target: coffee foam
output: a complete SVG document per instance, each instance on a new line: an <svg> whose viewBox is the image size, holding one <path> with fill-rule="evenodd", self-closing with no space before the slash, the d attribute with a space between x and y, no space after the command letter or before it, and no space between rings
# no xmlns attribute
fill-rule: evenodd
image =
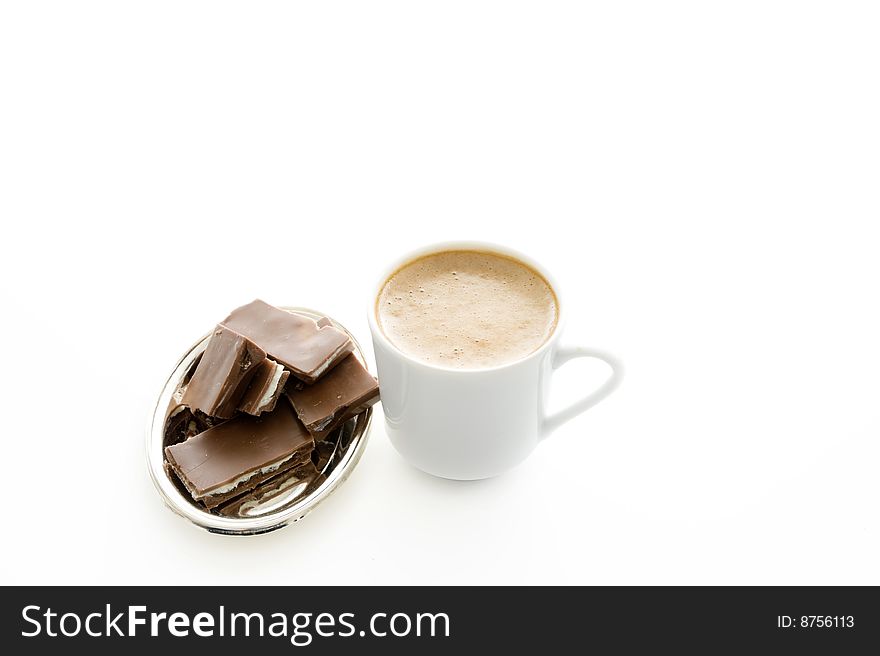
<svg viewBox="0 0 880 656"><path fill-rule="evenodd" d="M427 255L406 264L388 278L381 289L376 306L377 319L383 333L400 350L417 359L442 367L474 369L493 367L519 360L538 349L553 334L558 317L557 300L548 282L535 270L518 260L492 252L473 250L451 250Z"/></svg>

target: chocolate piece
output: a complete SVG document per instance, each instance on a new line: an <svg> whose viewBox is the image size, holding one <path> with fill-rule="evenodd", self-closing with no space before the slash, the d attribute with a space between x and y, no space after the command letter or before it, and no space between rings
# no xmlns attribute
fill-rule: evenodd
<svg viewBox="0 0 880 656"><path fill-rule="evenodd" d="M267 358L264 351L244 337L221 326L216 327L197 367L182 396L181 402L194 410L199 410L210 416L225 418L232 417L259 364Z"/></svg>
<svg viewBox="0 0 880 656"><path fill-rule="evenodd" d="M176 405L167 416L163 436L163 445L168 446L182 441L188 437L187 432L190 426L195 426L194 417L190 409L182 405Z"/></svg>
<svg viewBox="0 0 880 656"><path fill-rule="evenodd" d="M282 403L276 410L261 417L242 415L165 449L166 458L193 498L212 508L309 459L314 443L310 435L298 419L288 403Z"/></svg>
<svg viewBox="0 0 880 656"><path fill-rule="evenodd" d="M365 404L359 408L353 408L346 412L344 416L332 423L328 428L317 431L310 431L316 442L321 441L325 441L336 442L335 437L338 431L343 431L348 424L348 421L362 412L375 402L375 400Z"/></svg>
<svg viewBox="0 0 880 656"><path fill-rule="evenodd" d="M191 379L197 367L201 360L204 351L197 355L184 376L180 386L174 395L175 399L179 401L180 397Z"/></svg>
<svg viewBox="0 0 880 656"><path fill-rule="evenodd" d="M168 415L166 420L163 446L175 444L206 430L212 426L213 422L206 416L201 413L193 413L188 407L176 404Z"/></svg>
<svg viewBox="0 0 880 656"><path fill-rule="evenodd" d="M271 358L281 363L298 378L311 383L342 360L353 348L352 342L345 333L330 325L320 327L312 319L274 307L260 300L256 300L235 310L220 324L247 338L264 350Z"/></svg>
<svg viewBox="0 0 880 656"><path fill-rule="evenodd" d="M289 389L301 389L307 384L299 379L294 377L289 380L288 385ZM332 321L329 317L324 316L316 320L316 324L319 328L326 326L332 326L334 325Z"/></svg>
<svg viewBox="0 0 880 656"><path fill-rule="evenodd" d="M312 491L325 480L325 476L317 471L310 460L304 464L296 467L271 478L251 491L220 506L217 510L221 515L237 517L247 516L259 506L269 505L275 498L276 503L285 504L289 503ZM272 509L267 506L265 510Z"/></svg>
<svg viewBox="0 0 880 656"><path fill-rule="evenodd" d="M298 416L308 430L314 434L322 434L332 430L348 419L358 414L376 402L379 397L378 383L363 366L353 353L315 384L298 389L287 389L286 393L290 399Z"/></svg>
<svg viewBox="0 0 880 656"><path fill-rule="evenodd" d="M263 412L268 412L273 410L284 389L287 380L290 374L283 366L267 358L259 364L253 377L239 404L238 409L249 414L258 416Z"/></svg>

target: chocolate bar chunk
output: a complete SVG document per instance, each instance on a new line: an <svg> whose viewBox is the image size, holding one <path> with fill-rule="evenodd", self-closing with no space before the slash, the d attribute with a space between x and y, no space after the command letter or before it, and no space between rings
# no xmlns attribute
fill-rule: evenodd
<svg viewBox="0 0 880 656"><path fill-rule="evenodd" d="M265 506L265 510L269 510L274 498L276 504L281 503L285 504L300 498L305 494L312 491L325 480L325 476L317 471L311 461L303 464L271 478L251 491L224 504L217 509L220 514L226 516L240 517L247 516L259 506Z"/></svg>
<svg viewBox="0 0 880 656"><path fill-rule="evenodd" d="M331 319L327 316L323 316L316 320L316 325L320 328L326 326L332 326L334 325ZM295 378L289 382L288 386L292 389L300 389L306 385L302 380Z"/></svg>
<svg viewBox="0 0 880 656"><path fill-rule="evenodd" d="M182 404L211 416L222 418L232 417L259 364L267 358L265 352L246 338L219 325L215 330L181 399Z"/></svg>
<svg viewBox="0 0 880 656"><path fill-rule="evenodd" d="M298 416L308 430L314 434L323 434L332 430L348 419L358 414L376 402L379 397L378 383L361 364L355 355L351 354L315 384L297 389L287 389L286 393L294 407Z"/></svg>
<svg viewBox="0 0 880 656"><path fill-rule="evenodd" d="M289 404L285 402L272 412L260 417L242 415L165 449L166 458L176 474L194 499L211 508L252 489L264 481L309 460L314 444L312 437L298 419Z"/></svg>
<svg viewBox="0 0 880 656"><path fill-rule="evenodd" d="M218 420L208 417L202 413L195 413L188 407L181 405L174 405L170 411L166 421L163 445L166 446L180 442L206 430L222 420Z"/></svg>
<svg viewBox="0 0 880 656"><path fill-rule="evenodd" d="M285 384L289 376L289 372L285 370L283 366L267 358L257 366L257 370L253 377L238 406L239 410L252 415L259 415L263 412L268 412L273 410L284 389Z"/></svg>
<svg viewBox="0 0 880 656"><path fill-rule="evenodd" d="M311 383L342 360L353 348L352 342L345 333L331 325L320 326L312 319L274 307L260 300L256 300L235 310L220 324L247 338L264 350L271 358L279 362L301 380Z"/></svg>

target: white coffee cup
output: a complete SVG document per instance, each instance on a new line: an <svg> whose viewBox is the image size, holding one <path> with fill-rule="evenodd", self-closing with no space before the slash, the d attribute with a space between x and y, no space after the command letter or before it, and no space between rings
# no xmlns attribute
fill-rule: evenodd
<svg viewBox="0 0 880 656"><path fill-rule="evenodd" d="M481 242L448 242L434 245L409 253L385 270L373 290L369 316L387 432L395 448L409 463L426 472L444 478L466 480L488 478L499 474L522 462L541 441L561 425L601 401L617 388L623 376L623 366L617 358L600 350L560 344L567 308L559 286L544 268L526 256L505 247ZM536 351L519 360L498 366L478 369L453 369L427 363L404 353L392 344L380 328L377 316L376 300L387 279L405 264L429 253L464 249L473 249L498 253L518 259L542 274L555 292L558 305L558 319L554 332ZM552 414L547 413L549 385L553 371L574 358L597 358L610 365L611 373L604 383L567 407Z"/></svg>

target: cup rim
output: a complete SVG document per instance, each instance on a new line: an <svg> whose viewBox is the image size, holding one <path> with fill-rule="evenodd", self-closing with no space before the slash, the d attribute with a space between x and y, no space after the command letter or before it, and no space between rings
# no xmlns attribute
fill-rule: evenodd
<svg viewBox="0 0 880 656"><path fill-rule="evenodd" d="M566 314L562 292L558 282L543 265L527 255L513 248L492 242L473 240L454 240L433 243L409 251L392 262L390 266L384 268L378 278L371 287L371 294L368 315L369 326L374 339L413 365L427 369L455 374L472 374L498 371L514 367L535 358L539 358L548 350L561 334ZM512 361L490 367L468 368L453 368L426 362L404 352L387 337L379 324L377 314L377 302L382 289L389 278L397 271L409 263L430 254L454 250L466 250L485 251L518 260L539 273L549 285L555 297L557 305L557 320L553 330L547 338L537 349L522 357Z"/></svg>

